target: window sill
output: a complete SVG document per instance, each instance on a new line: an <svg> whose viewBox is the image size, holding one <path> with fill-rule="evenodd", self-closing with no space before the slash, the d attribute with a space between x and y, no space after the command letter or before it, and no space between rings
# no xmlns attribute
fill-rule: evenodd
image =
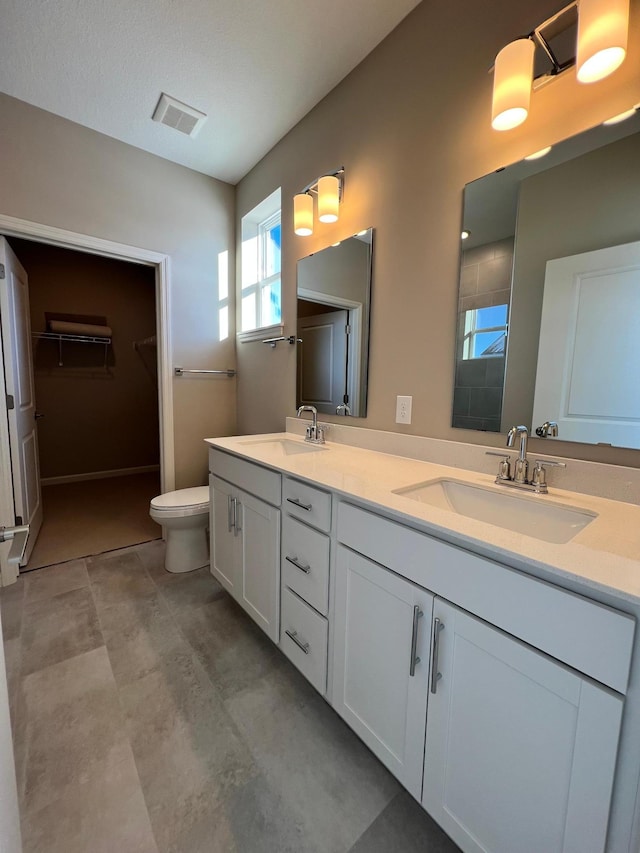
<svg viewBox="0 0 640 853"><path fill-rule="evenodd" d="M277 324L269 326L237 333L236 338L238 342L243 343L259 341L266 339L283 336L284 332L284 324Z"/></svg>

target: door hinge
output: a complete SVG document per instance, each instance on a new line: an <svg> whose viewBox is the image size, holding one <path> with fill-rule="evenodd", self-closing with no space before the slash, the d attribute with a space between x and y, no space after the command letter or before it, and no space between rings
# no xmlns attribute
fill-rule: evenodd
<svg viewBox="0 0 640 853"><path fill-rule="evenodd" d="M0 264L0 279L5 279L5 266L4 264Z"/></svg>
<svg viewBox="0 0 640 853"><path fill-rule="evenodd" d="M15 400L13 395L7 393L6 398L6 406L7 410L11 410L15 409Z"/></svg>
<svg viewBox="0 0 640 853"><path fill-rule="evenodd" d="M347 334L348 336L351 332L351 328L350 324L346 324L345 329L346 336Z"/></svg>
<svg viewBox="0 0 640 853"><path fill-rule="evenodd" d="M15 518L15 524L18 525L22 525L23 523L23 521L22 516L16 515Z"/></svg>
<svg viewBox="0 0 640 853"><path fill-rule="evenodd" d="M349 396L348 394L344 394L343 397L343 404L345 404L345 405L349 403Z"/></svg>

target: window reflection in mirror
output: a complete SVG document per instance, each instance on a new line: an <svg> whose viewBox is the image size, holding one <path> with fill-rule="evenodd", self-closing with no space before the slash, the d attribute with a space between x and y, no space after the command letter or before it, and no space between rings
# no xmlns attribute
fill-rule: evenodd
<svg viewBox="0 0 640 853"><path fill-rule="evenodd" d="M314 405L320 413L362 417L366 415L373 229L368 229L298 261L297 276L297 405Z"/></svg>
<svg viewBox="0 0 640 853"><path fill-rule="evenodd" d="M640 312L636 307L640 294L640 218L640 113L613 127L599 126L554 146L544 158L517 163L471 183L465 189L462 227L470 234L461 244L453 426L499 432L521 423L536 429L535 417L560 423L559 439L640 448L640 398ZM598 334L587 325L600 317ZM621 271L617 256L624 257L624 275ZM615 318L625 314L624 325Z"/></svg>

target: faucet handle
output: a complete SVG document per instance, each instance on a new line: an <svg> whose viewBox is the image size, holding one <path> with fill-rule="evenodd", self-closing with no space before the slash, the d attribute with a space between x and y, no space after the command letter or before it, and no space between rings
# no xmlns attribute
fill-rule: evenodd
<svg viewBox="0 0 640 853"><path fill-rule="evenodd" d="M536 466L546 465L554 467L565 468L567 467L566 463L556 461L547 459L536 459L535 462Z"/></svg>

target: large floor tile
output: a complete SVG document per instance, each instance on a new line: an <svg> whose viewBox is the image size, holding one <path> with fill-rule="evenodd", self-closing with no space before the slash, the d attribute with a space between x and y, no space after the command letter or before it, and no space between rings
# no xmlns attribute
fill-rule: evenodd
<svg viewBox="0 0 640 853"><path fill-rule="evenodd" d="M90 580L97 607L101 609L151 594L155 588L153 583L137 554L132 548L88 558L86 562Z"/></svg>
<svg viewBox="0 0 640 853"><path fill-rule="evenodd" d="M87 781L70 786L45 807L27 810L23 816L23 853L158 853L133 758L129 757L110 767L102 774Z"/></svg>
<svg viewBox="0 0 640 853"><path fill-rule="evenodd" d="M122 686L143 677L153 671L161 668L177 654L183 653L186 647L184 640L159 593L156 591L106 608L100 611L100 622L117 685Z"/></svg>
<svg viewBox="0 0 640 853"><path fill-rule="evenodd" d="M64 794L67 789L103 776L124 761L133 758L106 649L102 647L35 673L24 680L25 710L27 721L27 752L24 802L28 811L39 810Z"/></svg>
<svg viewBox="0 0 640 853"><path fill-rule="evenodd" d="M81 588L25 605L22 635L22 676L96 648L103 643L102 636L93 597L89 588Z"/></svg>
<svg viewBox="0 0 640 853"><path fill-rule="evenodd" d="M81 559L52 566L28 573L24 575L25 591L25 602L29 603L73 590L88 586L89 582L85 561Z"/></svg>
<svg viewBox="0 0 640 853"><path fill-rule="evenodd" d="M167 661L164 667L120 689L121 702L127 716L129 733L140 778L156 839L161 853L204 853L212 848L198 846L208 833L218 807L255 775L256 771L249 751L238 734L206 674L191 651L185 649L184 654Z"/></svg>
<svg viewBox="0 0 640 853"><path fill-rule="evenodd" d="M187 573L174 575L175 580L171 582L165 582L158 584L160 592L172 612L179 617L188 617L191 611L211 603L227 594L219 583L211 574L208 567Z"/></svg>
<svg viewBox="0 0 640 853"><path fill-rule="evenodd" d="M345 853L399 791L399 785L320 696L312 692L304 702L292 701L291 693L296 684L281 678L261 679L254 689L247 689L230 698L226 703L229 712L248 744L266 780L301 827L305 838L321 838L325 853Z"/></svg>
<svg viewBox="0 0 640 853"><path fill-rule="evenodd" d="M390 851L402 851L402 853L460 853L459 849L442 830L407 792L402 791L392 801L382 813L360 837L349 853L390 853Z"/></svg>
<svg viewBox="0 0 640 853"><path fill-rule="evenodd" d="M226 697L255 684L257 680L289 665L286 659L264 633L229 595L225 593L206 606L178 613L178 621L183 634L197 654L201 662L220 693Z"/></svg>

